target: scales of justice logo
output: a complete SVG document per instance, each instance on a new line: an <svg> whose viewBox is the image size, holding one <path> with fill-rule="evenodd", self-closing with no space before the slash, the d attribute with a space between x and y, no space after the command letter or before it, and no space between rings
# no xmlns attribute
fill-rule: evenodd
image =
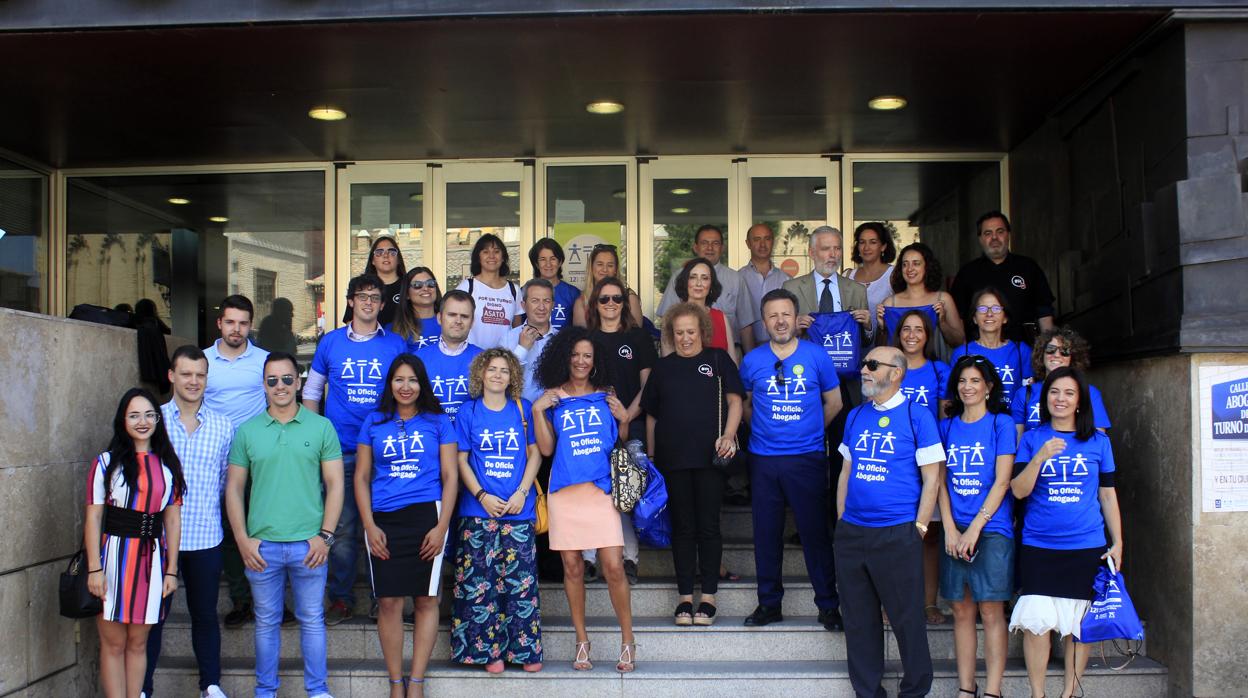
<svg viewBox="0 0 1248 698"><path fill-rule="evenodd" d="M1089 473L1086 457L1081 453L1077 453L1072 456L1063 455L1046 460L1041 469L1039 476L1048 479L1048 485L1082 485L1083 483L1077 480L1071 480L1072 477L1086 477ZM1060 468L1060 479L1053 479L1059 477L1058 468Z"/></svg>
<svg viewBox="0 0 1248 698"><path fill-rule="evenodd" d="M392 435L387 436L383 441L382 457L390 461L392 465L417 463L419 456L425 452L422 435L418 432L398 436Z"/></svg>
<svg viewBox="0 0 1248 698"><path fill-rule="evenodd" d="M423 335L416 338L416 344L418 349L422 349L428 346L433 346L437 344L440 337L440 334L428 335Z"/></svg>
<svg viewBox="0 0 1248 698"><path fill-rule="evenodd" d="M885 431L879 431L869 428L860 433L853 450L860 455L853 460L877 463L887 463L887 456L895 455L895 443L896 437L891 430ZM886 429L890 423L888 417L882 417L879 425L881 429Z"/></svg>
<svg viewBox="0 0 1248 698"><path fill-rule="evenodd" d="M375 358L369 359L355 359L347 358L342 363L340 377L348 387L374 388L383 378L382 365L379 359Z"/></svg>
<svg viewBox="0 0 1248 698"><path fill-rule="evenodd" d="M968 468L981 468L986 465L984 455L985 448L980 441L976 441L973 446L951 443L947 449L947 468L951 470L955 468L960 468L959 475L966 475Z"/></svg>
<svg viewBox="0 0 1248 698"><path fill-rule="evenodd" d="M590 436L597 436L597 432L590 428L603 426L603 422L601 414L602 410L597 406L591 405L587 407L568 409L562 412L560 429L570 438L575 439Z"/></svg>
<svg viewBox="0 0 1248 698"><path fill-rule="evenodd" d="M468 396L468 379L467 375L450 376L443 378L440 374L431 377L431 388L444 408L456 405L455 409L447 410L453 412Z"/></svg>
<svg viewBox="0 0 1248 698"><path fill-rule="evenodd" d="M485 453L485 461L498 460L513 461L521 449L519 443L519 432L514 426L505 430L499 429L495 430L481 429L478 447Z"/></svg>
<svg viewBox="0 0 1248 698"><path fill-rule="evenodd" d="M927 385L920 385L918 386L902 386L901 391L906 397L912 400L915 404L923 406L930 406L929 395L932 392Z"/></svg>
<svg viewBox="0 0 1248 698"><path fill-rule="evenodd" d="M784 375L782 367L780 374L768 376L766 394L772 397L772 403L789 404L800 404L808 389L806 380L804 376L805 370L803 365L797 364L792 367L792 376ZM783 386L779 378L783 378Z"/></svg>

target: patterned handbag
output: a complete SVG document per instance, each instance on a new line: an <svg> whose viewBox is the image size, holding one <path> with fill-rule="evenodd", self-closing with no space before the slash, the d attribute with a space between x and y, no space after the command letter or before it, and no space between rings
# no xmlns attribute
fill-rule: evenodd
<svg viewBox="0 0 1248 698"><path fill-rule="evenodd" d="M610 453L611 494L613 506L622 513L628 513L632 511L644 492L646 484L646 477L644 469L638 464L626 446L618 442L616 447Z"/></svg>

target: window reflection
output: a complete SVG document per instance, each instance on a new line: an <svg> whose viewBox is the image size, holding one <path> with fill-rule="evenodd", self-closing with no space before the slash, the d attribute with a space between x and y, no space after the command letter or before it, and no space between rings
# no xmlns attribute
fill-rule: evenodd
<svg viewBox="0 0 1248 698"><path fill-rule="evenodd" d="M654 295L648 304L649 308L657 308L669 280L677 274L684 262L694 256L693 245L697 229L708 224L717 226L724 232L725 240L733 240L734 231L728 230L728 182L726 178L704 179L654 179L653 184L654 204L653 208L654 282Z"/></svg>
<svg viewBox="0 0 1248 698"><path fill-rule="evenodd" d="M47 176L0 158L0 306L39 313L43 308L43 290L46 268Z"/></svg>
<svg viewBox="0 0 1248 698"><path fill-rule="evenodd" d="M519 181L496 182L453 182L446 185L446 279L442 288L452 289L470 275L471 251L477 240L484 234L493 234L502 239L507 249L510 268L509 280L519 281L520 257L520 220Z"/></svg>

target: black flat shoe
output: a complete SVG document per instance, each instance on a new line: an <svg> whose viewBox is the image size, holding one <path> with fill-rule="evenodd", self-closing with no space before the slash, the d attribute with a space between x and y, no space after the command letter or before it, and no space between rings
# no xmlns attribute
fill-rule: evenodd
<svg viewBox="0 0 1248 698"><path fill-rule="evenodd" d="M844 626L842 617L838 609L832 609L820 610L817 621L827 630L833 632L844 632Z"/></svg>
<svg viewBox="0 0 1248 698"><path fill-rule="evenodd" d="M760 627L768 625L772 623L784 621L780 607L770 607L759 605L750 616L744 620L744 625L750 627Z"/></svg>
<svg viewBox="0 0 1248 698"><path fill-rule="evenodd" d="M713 625L717 610L715 605L705 602L701 602L698 607L697 611L693 618L693 624L699 626L708 626Z"/></svg>

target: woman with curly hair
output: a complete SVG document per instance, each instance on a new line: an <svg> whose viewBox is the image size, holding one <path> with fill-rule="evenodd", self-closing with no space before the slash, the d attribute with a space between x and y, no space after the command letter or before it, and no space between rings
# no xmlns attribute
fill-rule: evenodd
<svg viewBox="0 0 1248 698"><path fill-rule="evenodd" d="M894 295L887 297L876 309L877 322L880 326L894 327L887 317L911 308L923 308L940 331L939 337L946 346L936 348L941 357L948 355L948 347L961 345L966 338L961 317L952 296L942 290L943 277L940 264L930 247L919 241L902 249L898 264L894 266L890 276L890 284ZM896 308L896 311L886 311L885 308Z"/></svg>
<svg viewBox="0 0 1248 698"><path fill-rule="evenodd" d="M1068 325L1044 331L1038 339L1031 353L1031 366L1035 375L1034 379L1015 392L1011 411L1019 439L1027 431L1037 428L1041 423L1041 395L1040 386L1050 372L1060 367L1068 366L1086 372L1090 366L1090 345L1080 334ZM1112 426L1099 391L1095 386L1088 384L1089 398L1096 429L1105 432Z"/></svg>
<svg viewBox="0 0 1248 698"><path fill-rule="evenodd" d="M576 635L574 670L592 670L590 643L586 628L583 550L596 549L602 576L606 579L613 607L621 628L622 644L616 668L620 673L632 672L635 667L636 648L632 628L630 588L625 575L622 557L624 543L619 514L611 500L610 452L627 423L628 411L612 391L602 346L590 338L588 330L574 326L559 331L544 349L537 371L538 382L546 391L533 403L533 417L538 445L543 456L553 456L548 495L550 549L560 552L564 570L564 586Z"/></svg>
<svg viewBox="0 0 1248 698"><path fill-rule="evenodd" d="M489 673L502 673L505 663L521 664L524 670L533 673L543 668L536 558L535 504L537 495L532 487L542 461L530 419L532 404L521 397L524 375L518 360L506 349L492 348L474 357L469 374L470 400L461 405L455 423L459 447L458 464L463 495L460 499L451 637L453 659L465 664L483 664Z"/></svg>
<svg viewBox="0 0 1248 698"><path fill-rule="evenodd" d="M438 316L441 305L441 296L439 284L432 270L423 266L418 266L406 273L400 286L403 291L400 296L397 312L392 323L386 326L386 330L398 334L407 344L408 352L412 353L431 344L436 344L441 332Z"/></svg>

